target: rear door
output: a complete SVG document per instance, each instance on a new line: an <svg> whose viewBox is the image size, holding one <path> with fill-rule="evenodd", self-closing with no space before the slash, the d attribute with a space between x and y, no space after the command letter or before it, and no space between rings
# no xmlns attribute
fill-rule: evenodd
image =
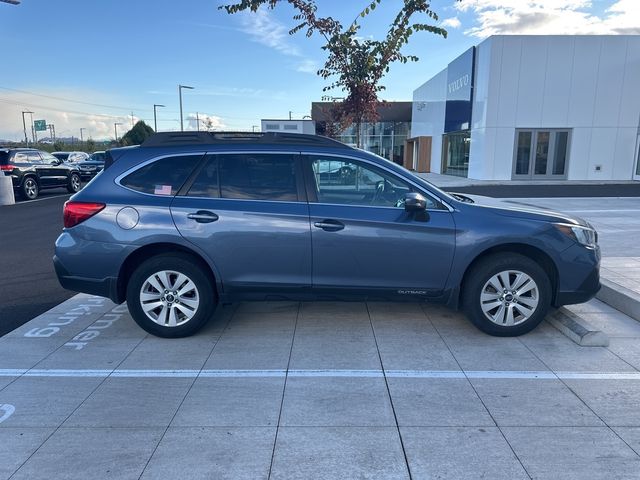
<svg viewBox="0 0 640 480"><path fill-rule="evenodd" d="M288 152L278 153L245 153L210 154L201 168L173 201L171 211L175 224L182 235L207 253L220 275L226 292L265 293L273 289L274 293L303 290L311 285L311 238L308 209L303 185L299 155Z"/></svg>
<svg viewBox="0 0 640 480"><path fill-rule="evenodd" d="M62 163L58 164L59 160L54 156L46 152L41 151L39 154L42 159L41 161L41 165L37 168L40 174L42 185L53 186L66 186L68 179L69 167ZM39 152L33 152L37 155Z"/></svg>
<svg viewBox="0 0 640 480"><path fill-rule="evenodd" d="M455 248L455 226L451 212L434 198L428 197L428 208L427 212L409 213L404 210L404 198L407 192L414 191L428 195L391 172L362 160L334 156L310 155L305 158L305 169L311 197L309 202L313 252L313 290L353 291L367 294L436 296L442 292L450 270Z"/></svg>

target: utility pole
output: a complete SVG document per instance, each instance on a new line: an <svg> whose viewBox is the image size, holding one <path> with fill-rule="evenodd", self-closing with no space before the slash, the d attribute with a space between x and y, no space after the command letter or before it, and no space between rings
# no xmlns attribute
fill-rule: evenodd
<svg viewBox="0 0 640 480"><path fill-rule="evenodd" d="M51 140L55 142L54 138L53 129L53 124L48 124L47 126L49 130Z"/></svg>
<svg viewBox="0 0 640 480"><path fill-rule="evenodd" d="M30 115L31 126L32 136L32 140L33 144L35 144L37 143L37 139L35 131L35 129L33 121L33 112L28 112Z"/></svg>
<svg viewBox="0 0 640 480"><path fill-rule="evenodd" d="M83 135L83 131L87 128L80 128L80 135L81 145L84 144Z"/></svg>
<svg viewBox="0 0 640 480"><path fill-rule="evenodd" d="M131 125L133 129L134 126L134 114L135 113L131 112Z"/></svg>
<svg viewBox="0 0 640 480"><path fill-rule="evenodd" d="M292 120L292 113L294 112L290 111L289 112L289 120Z"/></svg>
<svg viewBox="0 0 640 480"><path fill-rule="evenodd" d="M26 123L24 114L31 114L34 112L28 111L22 111L22 115L24 134L25 142L25 146L28 147L29 145L27 134Z"/></svg>
<svg viewBox="0 0 640 480"><path fill-rule="evenodd" d="M199 126L200 123L199 118L199 112L196 112L197 129L198 133L200 131Z"/></svg>

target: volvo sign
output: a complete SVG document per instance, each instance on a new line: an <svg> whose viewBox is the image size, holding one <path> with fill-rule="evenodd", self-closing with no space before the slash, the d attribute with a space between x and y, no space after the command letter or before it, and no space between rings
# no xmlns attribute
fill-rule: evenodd
<svg viewBox="0 0 640 480"><path fill-rule="evenodd" d="M473 94L475 51L475 47L472 47L450 63L447 68L447 84L444 133L466 130L470 130L472 109Z"/></svg>

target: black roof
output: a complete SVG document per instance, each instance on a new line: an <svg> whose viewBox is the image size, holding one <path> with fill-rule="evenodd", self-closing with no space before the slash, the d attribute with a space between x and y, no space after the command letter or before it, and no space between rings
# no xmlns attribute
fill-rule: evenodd
<svg viewBox="0 0 640 480"><path fill-rule="evenodd" d="M336 140L324 136L292 133L264 132L163 132L152 135L140 147L152 147L193 145L204 144L208 145L213 144L227 145L236 144L283 145L327 147L349 149L350 147Z"/></svg>

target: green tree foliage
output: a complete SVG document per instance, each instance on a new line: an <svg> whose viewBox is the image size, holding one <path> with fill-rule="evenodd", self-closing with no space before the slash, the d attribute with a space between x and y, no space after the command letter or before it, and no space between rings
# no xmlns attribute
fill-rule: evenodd
<svg viewBox="0 0 640 480"><path fill-rule="evenodd" d="M410 38L415 32L428 32L446 37L447 31L437 25L438 15L431 9L429 0L401 0L399 11L392 21L384 39L362 38L359 34L361 26L358 22L366 17L379 6L383 0L370 0L350 25L345 25L331 17L321 17L317 15L316 0L240 0L235 3L218 7L232 14L248 10L255 12L262 6L273 9L279 4L288 3L297 11L293 18L298 23L289 31L291 35L303 30L308 38L317 33L326 40L322 48L328 53L324 67L319 70L317 74L330 83L324 87L323 91L339 88L345 91L347 95L339 107L333 107L342 128L355 123L357 127L357 142L360 146L360 125L366 121L376 121L378 117L377 106L379 100L378 95L385 87L380 84L381 79L389 72L391 64L397 62L404 63L417 61L418 57L401 53ZM418 21L414 21L413 17L419 17Z"/></svg>
<svg viewBox="0 0 640 480"><path fill-rule="evenodd" d="M145 141L149 137L154 134L154 130L148 125L144 121L140 120L121 138L121 143L123 146L132 145L139 145Z"/></svg>
<svg viewBox="0 0 640 480"><path fill-rule="evenodd" d="M96 149L96 145L94 140L90 138L86 142L86 151L90 153L93 153Z"/></svg>

